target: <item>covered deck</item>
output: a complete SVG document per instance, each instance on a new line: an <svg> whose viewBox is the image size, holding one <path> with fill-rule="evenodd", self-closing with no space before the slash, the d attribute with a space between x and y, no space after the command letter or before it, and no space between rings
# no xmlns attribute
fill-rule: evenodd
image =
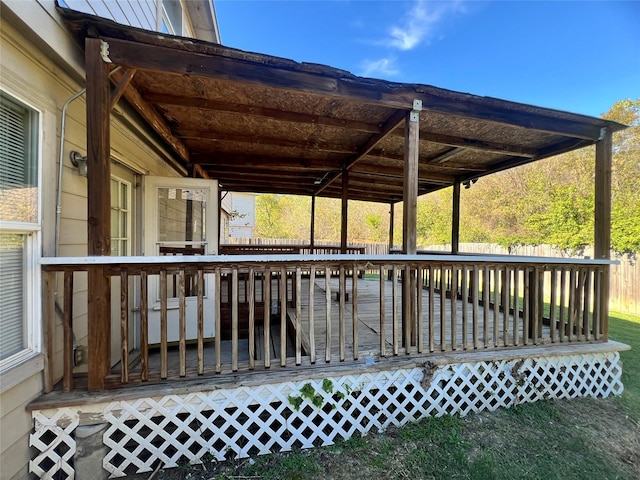
<svg viewBox="0 0 640 480"><path fill-rule="evenodd" d="M608 341L612 134L625 126L596 118L417 84L404 84L359 77L338 69L236 50L221 45L138 30L61 7L60 13L84 50L86 73L88 222L88 257L42 257L46 393L31 405L39 436L60 438L74 455L76 427L97 422L106 424L104 468L116 476L147 471L159 460L168 467L212 453L222 461L230 448L239 456L330 444L336 439L430 415L483 410L541 399L620 393L619 345ZM318 195L342 200L339 252L315 249L313 220L309 248L265 252L227 251L220 244L197 255L160 255L156 250L129 257L110 257L110 115L116 103L138 115L173 154L171 164L179 176L202 178L227 191L307 195L312 198L311 218ZM459 253L460 189L480 177L589 145L595 145L595 258L579 260L499 256L466 256ZM402 201L402 248L398 255L369 256L349 250L348 213L350 200L381 202L391 207ZM417 196L453 186L451 255L419 255L416 238ZM81 321L87 327L87 373L75 369L74 333ZM45 441L33 471L62 458ZM120 329L112 329L112 317L119 314ZM151 314L159 319L151 329Z"/></svg>

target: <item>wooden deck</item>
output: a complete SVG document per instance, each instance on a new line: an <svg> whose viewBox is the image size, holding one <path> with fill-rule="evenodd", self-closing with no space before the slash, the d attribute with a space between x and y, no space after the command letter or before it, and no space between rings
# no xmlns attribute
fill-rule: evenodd
<svg viewBox="0 0 640 480"><path fill-rule="evenodd" d="M354 313L352 278L346 279L347 290L343 318L340 318L339 279L333 276L330 281L331 307L329 329L327 323L326 278L320 277L314 281L313 300L313 335L309 323L309 279L303 277L300 290L302 363L310 364L315 349L316 363L321 365L327 362L361 360L371 356L378 361L381 351L386 351L386 356L405 353L402 337L402 282L396 282L397 290L394 321L394 281L384 280L385 323L384 328L384 350L381 349L380 304L380 282L378 278L357 279L357 323L353 323ZM515 338L522 340L524 336L524 324L521 318L514 318L513 314L489 307L486 312L480 303L477 315L487 321L478 322L477 330L473 331L471 317L472 303L459 298L454 301L445 294L434 290L433 311L428 310L430 290L422 288L422 328L417 327L422 334L422 347L414 340L411 350L426 353L492 348L508 345ZM270 358L273 365L279 365L281 341L280 315L272 315L269 333ZM288 306L287 358L295 358L295 308ZM255 359L258 366L264 365L264 326L258 324L255 328ZM227 371L232 361L232 340L224 340L220 342L223 368ZM210 371L215 362L215 342L207 341L204 345L205 372ZM249 340L241 337L238 341L238 361L245 365L249 359ZM168 366L170 371L177 371L179 367L179 351L177 345L168 348ZM160 351L151 347L149 354L149 372L160 372ZM187 365L197 364L197 349L195 345L187 345ZM544 343L544 339L550 337L550 327L545 325L536 344ZM129 372L134 373L139 369L139 362L133 354ZM452 329L455 333L456 343L445 343L447 338L451 338ZM341 338L344 339L344 358L340 357ZM503 331L508 331L509 335L505 344ZM429 343L431 329L433 333L433 343ZM327 343L331 349L327 359ZM112 373L117 373L119 369L117 364ZM262 294L258 291L255 296L261 298ZM355 355L353 345L358 345ZM245 296L242 290L238 296ZM456 316L453 322L452 310Z"/></svg>

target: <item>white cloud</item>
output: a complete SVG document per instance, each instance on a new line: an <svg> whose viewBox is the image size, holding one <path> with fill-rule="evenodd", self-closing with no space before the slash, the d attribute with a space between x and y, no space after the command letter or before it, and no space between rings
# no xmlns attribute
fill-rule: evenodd
<svg viewBox="0 0 640 480"><path fill-rule="evenodd" d="M397 75L399 71L395 66L396 59L392 57L388 58L383 58L376 60L366 60L362 62L361 68L363 76L371 77L372 76L383 76L388 77Z"/></svg>
<svg viewBox="0 0 640 480"><path fill-rule="evenodd" d="M401 25L391 27L388 38L383 43L389 46L403 50L409 50L413 49L432 34L437 24L443 20L445 16L451 13L462 10L462 6L461 1L456 0L446 1L422 0L414 0L412 7L405 15Z"/></svg>

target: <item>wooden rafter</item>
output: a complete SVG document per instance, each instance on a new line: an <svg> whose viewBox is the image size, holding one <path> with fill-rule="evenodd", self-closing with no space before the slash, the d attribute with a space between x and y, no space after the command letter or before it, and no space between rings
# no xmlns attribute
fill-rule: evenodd
<svg viewBox="0 0 640 480"><path fill-rule="evenodd" d="M258 106L192 97L153 93L144 93L144 97L148 102L162 105L188 107L214 111L268 118L294 123L313 124L346 129L368 133L380 133L382 124L318 115Z"/></svg>
<svg viewBox="0 0 640 480"><path fill-rule="evenodd" d="M450 161L448 160L464 152L466 148L460 147L452 147L446 151L428 159L429 163L440 164Z"/></svg>
<svg viewBox="0 0 640 480"><path fill-rule="evenodd" d="M127 100L154 129L173 149L185 162L189 163L189 151L182 141L174 135L171 129L162 116L148 103L144 100L138 91L134 87L132 83L124 91L124 96ZM120 82L124 75L121 71L114 73L111 78L116 82Z"/></svg>
<svg viewBox="0 0 640 480"><path fill-rule="evenodd" d="M389 136L399 125L405 121L406 112L404 109L393 114L384 124L381 132L377 135L373 136L363 145L358 149L358 153L344 164L344 169L347 170L351 169L355 164L361 160L380 142ZM317 195L341 175L341 172L330 174L322 185L318 188L314 194Z"/></svg>

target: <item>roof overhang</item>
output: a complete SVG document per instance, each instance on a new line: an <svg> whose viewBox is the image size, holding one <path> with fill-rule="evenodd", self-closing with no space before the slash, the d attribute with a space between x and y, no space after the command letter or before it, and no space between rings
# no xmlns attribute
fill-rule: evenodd
<svg viewBox="0 0 640 480"><path fill-rule="evenodd" d="M342 197L342 186L339 179L345 169L349 171L349 199L391 203L403 200L404 123L416 100L421 101L418 194L425 194L454 184L590 145L603 138L605 130L619 131L624 125L598 118L442 89L427 85L399 83L360 77L339 69L237 50L212 43L150 32L64 8L58 10L82 46L86 37L100 38L104 43L104 58L113 68L123 67L111 76L116 88L172 149L182 164L204 177L217 179L225 190Z"/></svg>

